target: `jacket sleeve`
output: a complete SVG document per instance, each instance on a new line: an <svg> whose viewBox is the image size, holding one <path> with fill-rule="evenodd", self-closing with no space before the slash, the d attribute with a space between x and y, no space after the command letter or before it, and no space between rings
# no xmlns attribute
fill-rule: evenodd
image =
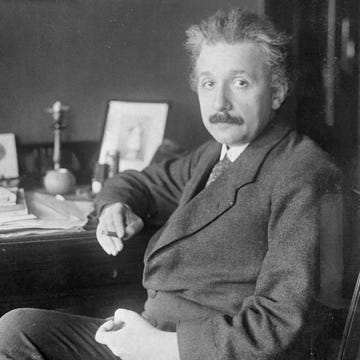
<svg viewBox="0 0 360 360"><path fill-rule="evenodd" d="M150 165L141 172L130 170L125 171L107 180L104 187L100 192L95 200L95 206L97 214L99 215L103 207L109 204L117 202L125 203L130 206L135 213L143 219L157 225L163 224L175 209L179 202L186 184L190 179L201 155L206 151L207 143L199 148L180 158L166 160L160 163Z"/></svg>
<svg viewBox="0 0 360 360"><path fill-rule="evenodd" d="M319 246L321 234L321 204L324 198L334 197L336 201L341 198L341 174L333 167L327 166L316 170L293 166L277 180L271 193L270 218L268 224L268 250L258 277L254 294L245 299L239 312L234 315L216 315L198 320L180 321L177 326L177 331L181 360L250 359L270 359L297 358L289 353L301 340L305 330L308 330L311 319L310 315L316 303L315 299L319 290L320 282ZM326 220L329 221L341 221L340 217Z"/></svg>

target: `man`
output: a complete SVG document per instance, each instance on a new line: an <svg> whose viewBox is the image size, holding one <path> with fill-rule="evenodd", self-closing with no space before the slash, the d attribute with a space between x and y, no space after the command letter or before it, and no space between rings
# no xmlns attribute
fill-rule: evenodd
<svg viewBox="0 0 360 360"><path fill-rule="evenodd" d="M240 10L233 10L228 13L220 11L202 23L189 29L187 44L193 63L192 85L198 95L203 123L214 139L182 158L150 166L142 172L127 171L109 180L96 202L99 213L97 236L100 244L108 254L115 255L124 247L123 239L129 239L141 230L145 222L163 224L162 228L150 241L146 250L143 283L149 294L142 315L123 309L117 309L113 320L105 321L40 310L15 310L5 315L0 322L0 359L34 358L39 359L112 359L118 357L124 360L221 359L289 359L306 358L309 348L311 332L315 329L313 314L321 308L316 300L320 282L319 248L323 198L338 197L339 172L327 156L308 138L300 135L275 116L288 92L289 82L286 74L284 46L287 40L268 21Z"/></svg>

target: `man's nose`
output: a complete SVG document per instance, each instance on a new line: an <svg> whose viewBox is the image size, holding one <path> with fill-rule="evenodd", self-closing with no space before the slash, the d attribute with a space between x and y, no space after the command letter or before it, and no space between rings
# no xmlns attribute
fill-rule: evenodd
<svg viewBox="0 0 360 360"><path fill-rule="evenodd" d="M231 103L229 98L227 89L225 87L221 86L222 87L218 87L218 88L215 95L214 102L213 107L214 105L214 110L218 112L229 111L231 108Z"/></svg>

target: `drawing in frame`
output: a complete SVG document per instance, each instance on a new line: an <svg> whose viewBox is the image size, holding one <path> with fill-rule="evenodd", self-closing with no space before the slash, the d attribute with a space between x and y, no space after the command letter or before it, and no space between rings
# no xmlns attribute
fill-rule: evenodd
<svg viewBox="0 0 360 360"><path fill-rule="evenodd" d="M102 140L99 157L98 164L110 164L109 154L117 150L120 154L119 170L134 169L140 171L150 163L156 151L161 144L163 140L169 105L165 102L138 102L115 100L110 100L108 103Z"/></svg>
<svg viewBox="0 0 360 360"><path fill-rule="evenodd" d="M17 156L15 136L13 133L0 133L0 180L15 179L19 177L18 161Z"/></svg>

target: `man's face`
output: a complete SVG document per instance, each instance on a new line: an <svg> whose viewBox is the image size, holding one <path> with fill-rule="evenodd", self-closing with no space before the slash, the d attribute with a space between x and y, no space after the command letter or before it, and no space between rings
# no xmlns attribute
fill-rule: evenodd
<svg viewBox="0 0 360 360"><path fill-rule="evenodd" d="M263 55L257 44L249 41L245 41L234 44L220 42L214 45L203 45L195 69L197 80L197 90L203 123L212 136L219 142L230 146L244 144L253 140L266 125L270 121L272 110L280 107L281 103L272 90L269 76L265 72L263 61Z"/></svg>

